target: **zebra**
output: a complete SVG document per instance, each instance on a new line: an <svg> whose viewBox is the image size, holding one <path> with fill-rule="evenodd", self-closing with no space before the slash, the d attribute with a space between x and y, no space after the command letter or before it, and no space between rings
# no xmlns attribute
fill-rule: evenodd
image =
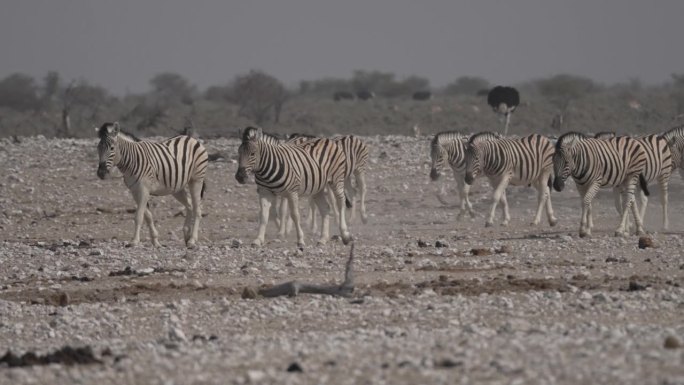
<svg viewBox="0 0 684 385"><path fill-rule="evenodd" d="M661 204L663 216L663 229L667 230L669 226L668 209L668 187L673 168L673 157L666 139L660 135L656 134L634 138L641 143L646 154L646 163L644 168L643 175L647 183L657 181L660 187L661 197ZM648 197L643 190L639 188L640 208L640 216L643 222L648 202ZM614 189L615 204L619 214L622 209L621 195L618 189ZM593 136L598 139L608 139L616 137L615 132L601 132ZM629 219L627 225L629 228Z"/></svg>
<svg viewBox="0 0 684 385"><path fill-rule="evenodd" d="M351 135L346 136L338 136L331 139L341 145L345 155L347 166L345 177L345 193L346 197L345 204L351 210L350 221L353 221L356 215L356 205L353 203L357 194L359 194L360 212L362 222L367 224L367 216L365 203L367 190L365 176L369 155L368 145L358 137ZM306 134L299 134L295 133L288 136L286 143L303 143L307 141L319 139L319 137ZM310 214L312 230L316 226L314 214L315 205L310 205ZM336 204L333 195L329 194L331 204L336 215L339 215L339 209ZM352 184L352 174L356 185L356 189Z"/></svg>
<svg viewBox="0 0 684 385"><path fill-rule="evenodd" d="M591 221L591 202L600 188L611 187L618 188L622 195L621 221L615 232L616 236L625 236L628 212L631 208L636 226L636 234L644 234L642 222L634 198L634 192L638 180L645 195L649 195L646 181L643 174L647 161L647 156L643 146L638 140L628 137L618 137L607 139L595 139L578 132L568 132L560 136L556 144L556 151L553 157L554 177L553 186L556 191L562 191L566 180L571 176L575 181L582 200L582 210L579 233L580 237L590 236L593 225Z"/></svg>
<svg viewBox="0 0 684 385"><path fill-rule="evenodd" d="M206 188L205 177L208 161L207 153L203 145L195 139L187 136L181 135L159 142L143 141L121 129L118 122L110 123L109 122L96 129L100 139L98 146L99 160L97 175L100 179L105 179L115 165L124 176L124 182L132 194L137 204L135 216L135 230L131 246L140 245L140 234L143 218L148 225L153 245L159 247L158 235L151 212L147 205L150 196L173 195L186 209L184 227L184 240L188 248L194 248L197 242L201 212L201 202Z"/></svg>
<svg viewBox="0 0 684 385"><path fill-rule="evenodd" d="M672 128L661 135L666 141L670 149L672 157L672 165L674 169L679 169L680 174L684 179L684 125Z"/></svg>
<svg viewBox="0 0 684 385"><path fill-rule="evenodd" d="M432 181L436 181L440 179L443 171L448 163L453 172L459 194L460 204L460 211L458 215L459 220L467 211L473 219L476 215L469 198L470 185L463 182L466 163L465 162L465 154L467 146L468 137L457 131L447 131L438 133L434 136L430 144L431 166L430 177ZM441 196L444 195L444 186L437 197L442 201ZM460 180L460 189L458 189L459 185Z"/></svg>
<svg viewBox="0 0 684 385"><path fill-rule="evenodd" d="M352 238L348 230L345 218L345 203L344 182L347 165L342 147L334 141L324 138L307 141L301 144L286 143L282 144L272 144L264 141L261 128L249 127L243 133L242 143L238 150L239 165L235 177L238 183L245 184L249 172L253 172L257 184L261 208L257 238L251 243L256 246L263 245L270 207L275 201L276 196L285 196L291 209L290 214L297 232L297 245L301 248L305 245L303 232L299 220L299 196L312 196L319 210L322 220L320 244L325 244L329 237L329 227L328 218L329 208L325 194L325 187L330 187L340 209L339 221L340 233L344 244L348 244Z"/></svg>
<svg viewBox="0 0 684 385"><path fill-rule="evenodd" d="M513 185L534 185L538 193L538 205L535 217L531 225L538 225L541 220L542 210L546 207L547 218L550 226L555 226L557 221L553 211L550 194L550 180L553 169L552 159L554 150L550 140L542 135L534 134L519 139L503 138L495 138L493 133L483 132L472 136L469 140L466 155L466 167L465 182L471 184L480 173L487 175L494 189L493 202L489 217L484 226L492 225L497 204L505 195L505 190L509 183ZM503 225L507 225L510 219L507 208L507 202L504 197L505 207L505 217Z"/></svg>

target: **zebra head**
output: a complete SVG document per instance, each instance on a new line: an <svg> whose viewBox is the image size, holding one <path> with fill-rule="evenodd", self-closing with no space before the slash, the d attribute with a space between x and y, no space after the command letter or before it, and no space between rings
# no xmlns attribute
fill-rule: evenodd
<svg viewBox="0 0 684 385"><path fill-rule="evenodd" d="M95 128L99 135L100 139L98 146L99 163L98 164L97 176L101 179L105 179L112 169L119 161L120 156L118 148L118 136L120 131L119 122L109 123L110 122L104 124L99 128Z"/></svg>
<svg viewBox="0 0 684 385"><path fill-rule="evenodd" d="M263 135L261 128L247 127L243 133L242 143L238 150L238 169L235 175L237 182L241 184L245 184L248 178L248 174L253 171L260 153L260 148L259 144Z"/></svg>
<svg viewBox="0 0 684 385"><path fill-rule="evenodd" d="M570 132L562 135L557 141L555 151L553 158L554 175L553 186L555 190L561 192L564 188L565 182L571 175L574 169L574 154L576 150L576 145L583 139L587 137L583 134L574 132Z"/></svg>
<svg viewBox="0 0 684 385"><path fill-rule="evenodd" d="M435 136L431 143L431 158L432 164L431 168L430 175L431 180L435 181L439 179L443 171L446 167L447 159L448 157L445 149L439 142L438 136Z"/></svg>
<svg viewBox="0 0 684 385"><path fill-rule="evenodd" d="M466 167L465 172L465 183L471 185L474 181L482 172L481 160L483 148L485 143L501 139L501 135L491 132L484 131L471 136L466 147L465 156Z"/></svg>
<svg viewBox="0 0 684 385"><path fill-rule="evenodd" d="M684 164L682 164L682 160L684 156L684 136L682 135L684 132L684 126L682 127L677 127L665 132L662 136L667 142L668 146L670 149L672 158L673 168L684 168Z"/></svg>

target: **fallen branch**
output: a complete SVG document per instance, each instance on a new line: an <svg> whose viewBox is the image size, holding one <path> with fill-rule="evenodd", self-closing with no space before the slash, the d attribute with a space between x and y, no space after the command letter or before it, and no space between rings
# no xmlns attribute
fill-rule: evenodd
<svg viewBox="0 0 684 385"><path fill-rule="evenodd" d="M257 290L259 295L269 298L281 296L289 296L294 297L301 293L318 294L346 297L350 297L354 290L353 260L354 258L354 243L351 244L349 259L346 264L344 281L339 285L323 285L309 284L296 281L292 281L271 287Z"/></svg>

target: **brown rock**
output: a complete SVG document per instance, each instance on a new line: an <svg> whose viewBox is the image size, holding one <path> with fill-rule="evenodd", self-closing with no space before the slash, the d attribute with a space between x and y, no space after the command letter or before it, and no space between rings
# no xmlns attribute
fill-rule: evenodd
<svg viewBox="0 0 684 385"><path fill-rule="evenodd" d="M501 247L495 250L495 253L500 254L511 254L513 251L512 247L508 245L502 245Z"/></svg>
<svg viewBox="0 0 684 385"><path fill-rule="evenodd" d="M66 292L62 292L58 295L57 300L58 304L63 307L68 306L70 303L70 297L68 293Z"/></svg>
<svg viewBox="0 0 684 385"><path fill-rule="evenodd" d="M641 249L650 248L654 248L656 247L654 242L653 239L647 236L643 236L639 238L638 243L638 247Z"/></svg>
<svg viewBox="0 0 684 385"><path fill-rule="evenodd" d="M254 299L258 297L258 295L255 289L250 287L245 287L243 290L242 294L242 298L245 299Z"/></svg>
<svg viewBox="0 0 684 385"><path fill-rule="evenodd" d="M472 255L477 256L483 256L492 255L492 251L490 249L486 248L473 248L471 251Z"/></svg>
<svg viewBox="0 0 684 385"><path fill-rule="evenodd" d="M681 348L682 344L681 343L676 337L672 336L668 336L667 338L666 336L664 343L664 347L667 349L677 349Z"/></svg>

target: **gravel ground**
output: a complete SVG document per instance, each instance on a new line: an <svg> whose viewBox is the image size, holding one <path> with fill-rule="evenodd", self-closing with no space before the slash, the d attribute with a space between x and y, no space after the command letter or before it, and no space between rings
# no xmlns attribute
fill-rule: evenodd
<svg viewBox="0 0 684 385"><path fill-rule="evenodd" d="M153 198L151 203L164 247L153 249L144 230L143 247L124 247L132 235L134 202L119 178L102 181L96 178L96 140L49 140L39 137L0 141L0 327L0 347L16 353L47 354L65 346L90 347L98 363L78 365L53 364L11 368L0 363L0 383L17 384L122 384L329 383L352 384L413 383L504 383L509 384L596 383L684 384L684 284L682 179L675 174L670 189L671 232L659 232L660 213L656 187L645 224L656 247L640 249L636 237L613 238L617 220L609 192L599 194L594 206L595 220L594 238L578 239L580 201L574 188L552 195L559 226L528 226L535 212L536 191L528 187L509 188L512 222L508 227L484 228L484 212L489 208L489 186L481 180L473 187L473 201L480 217L457 221L456 195L448 197L455 205L445 206L436 198L437 184L429 182L428 138L367 137L372 149L368 183L369 224L351 223L356 243L356 289L352 298L314 296L242 299L242 290L296 279L313 283L340 282L349 249L338 242L296 250L294 237L276 241L274 227L269 228L264 248L246 247L256 235L256 186L235 183L237 140L214 140L204 143L211 152L221 151L228 159L210 164L199 247L191 251L183 248L179 205L170 197ZM318 237L308 234L309 245Z"/></svg>

